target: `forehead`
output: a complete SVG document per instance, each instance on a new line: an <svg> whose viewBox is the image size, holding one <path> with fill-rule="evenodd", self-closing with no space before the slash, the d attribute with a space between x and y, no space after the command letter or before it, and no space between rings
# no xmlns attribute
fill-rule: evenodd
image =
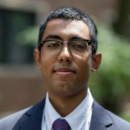
<svg viewBox="0 0 130 130"><path fill-rule="evenodd" d="M64 39L70 38L74 36L79 36L83 37L87 39L90 39L90 32L88 27L86 23L81 20L74 20L58 19L54 19L48 22L42 38L42 40L46 39L44 38L51 34L54 34L59 36L63 38Z"/></svg>

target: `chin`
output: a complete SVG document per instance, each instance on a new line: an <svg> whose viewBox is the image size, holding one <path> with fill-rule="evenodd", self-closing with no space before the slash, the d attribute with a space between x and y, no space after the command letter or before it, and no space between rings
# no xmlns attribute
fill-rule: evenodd
<svg viewBox="0 0 130 130"><path fill-rule="evenodd" d="M69 96L74 95L74 91L75 89L74 84L73 86L71 82L70 84L66 82L61 82L59 83L55 86L53 86L53 89L55 93L61 96Z"/></svg>
<svg viewBox="0 0 130 130"><path fill-rule="evenodd" d="M55 93L60 96L63 97L69 97L75 94L71 93L73 92L67 91L69 92L65 91L56 91Z"/></svg>
<svg viewBox="0 0 130 130"><path fill-rule="evenodd" d="M56 83L56 87L61 90L68 90L74 86L71 81L71 84L70 82L62 81L60 81Z"/></svg>

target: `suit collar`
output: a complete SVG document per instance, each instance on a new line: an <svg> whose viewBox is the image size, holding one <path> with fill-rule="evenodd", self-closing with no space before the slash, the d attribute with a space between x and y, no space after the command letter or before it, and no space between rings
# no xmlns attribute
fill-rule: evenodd
<svg viewBox="0 0 130 130"><path fill-rule="evenodd" d="M93 111L92 118L90 126L90 130L108 130L108 128L112 125L112 121L109 115L107 110L106 110L95 101L94 102L93 107Z"/></svg>

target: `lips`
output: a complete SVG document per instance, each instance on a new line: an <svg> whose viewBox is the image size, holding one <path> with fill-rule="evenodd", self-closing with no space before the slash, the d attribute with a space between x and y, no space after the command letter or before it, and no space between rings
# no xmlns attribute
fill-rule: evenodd
<svg viewBox="0 0 130 130"><path fill-rule="evenodd" d="M76 73L77 72L69 68L56 68L55 70L54 68L54 73L61 75L68 75Z"/></svg>

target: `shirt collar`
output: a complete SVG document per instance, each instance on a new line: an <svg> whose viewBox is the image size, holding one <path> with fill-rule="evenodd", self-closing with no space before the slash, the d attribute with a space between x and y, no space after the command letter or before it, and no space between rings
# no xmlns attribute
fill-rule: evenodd
<svg viewBox="0 0 130 130"><path fill-rule="evenodd" d="M91 119L89 115L91 113L92 109L93 99L90 91L88 88L88 92L86 96L82 102L68 115L65 117L61 117L59 113L55 110L51 103L49 99L48 93L47 92L46 98L46 102L44 114L45 114L45 118L47 126L47 129L51 129L54 121L59 118L62 118L66 120L69 124L72 130L79 129L81 129L86 120L87 120L89 124L91 120Z"/></svg>
<svg viewBox="0 0 130 130"><path fill-rule="evenodd" d="M58 113L54 108L51 103L49 99L48 93L47 92L46 99L45 112L45 118L47 126L47 129L51 130L53 123L55 120L61 117Z"/></svg>

